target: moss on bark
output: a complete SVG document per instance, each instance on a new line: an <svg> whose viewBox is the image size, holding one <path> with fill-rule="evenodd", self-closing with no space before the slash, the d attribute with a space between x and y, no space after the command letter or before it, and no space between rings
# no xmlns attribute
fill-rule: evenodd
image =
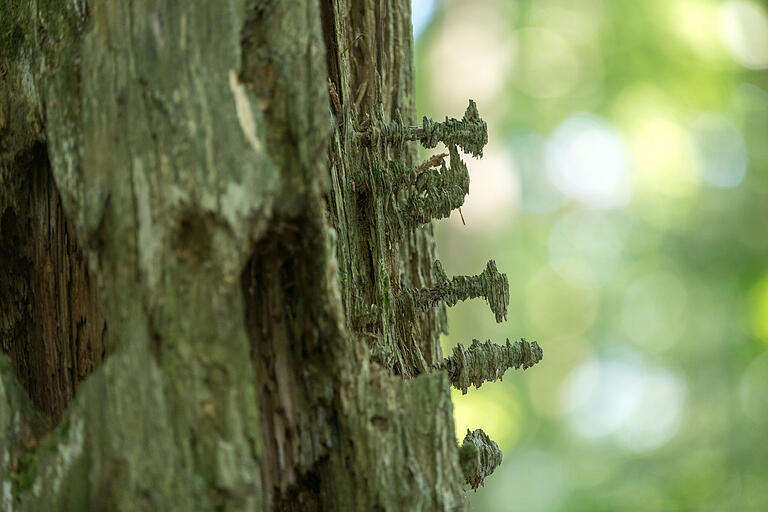
<svg viewBox="0 0 768 512"><path fill-rule="evenodd" d="M42 229L24 232L34 248L47 239L52 250L69 256L51 271L62 279L51 297L6 273L0 279L13 285L0 292L0 303L14 306L3 313L1 329L28 330L45 312L24 316L28 303L62 307L69 325L101 327L79 340L80 328L39 336L52 354L80 354L87 345L91 364L56 367L68 385L47 384L35 392L47 373L32 372L18 383L13 372L33 359L10 334L2 342L12 361L0 360L0 463L5 468L0 508L11 510L455 510L463 508L463 478L453 424L448 378L438 338L446 330L445 305L483 295L499 320L508 305L508 281L491 264L480 276L448 278L437 265L431 221L461 205L469 187L469 171L458 155L457 145L479 156L488 136L472 101L462 120L448 119L413 129L413 74L410 8L408 0L234 1L229 3L125 2L5 2L10 14L0 25L0 91L7 93L0 107L0 211L4 244L19 232L19 213L52 206L56 237ZM25 170L18 159L36 148L45 154L48 192L23 198ZM414 140L431 147L440 140L448 145L450 167L416 169ZM43 258L20 258L3 249L0 258L34 276L47 276ZM34 404L52 404L49 416L38 411Z"/></svg>

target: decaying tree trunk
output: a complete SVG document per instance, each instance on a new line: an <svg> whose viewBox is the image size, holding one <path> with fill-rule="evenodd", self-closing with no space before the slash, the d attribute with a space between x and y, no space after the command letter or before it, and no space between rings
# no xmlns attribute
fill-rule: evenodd
<svg viewBox="0 0 768 512"><path fill-rule="evenodd" d="M509 286L492 261L479 276L447 278L438 262L430 222L462 205L470 179L456 147L479 156L488 136L473 102L461 120L414 123L410 8L408 0L258 0L226 2L1 0L0 5L0 344L0 510L460 510L468 488L476 488L501 461L499 449L481 431L469 432L460 450L455 438L449 384L462 388L498 378L507 367L528 367L542 358L537 344L523 341L503 346L475 343L444 360L437 337L446 327L444 304L484 296L499 322L507 312ZM418 166L414 144L433 146L445 142L449 153Z"/></svg>

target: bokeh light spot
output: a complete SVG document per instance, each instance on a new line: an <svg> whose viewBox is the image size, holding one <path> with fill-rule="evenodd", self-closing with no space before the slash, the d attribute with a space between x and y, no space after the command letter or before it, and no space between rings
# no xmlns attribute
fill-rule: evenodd
<svg viewBox="0 0 768 512"><path fill-rule="evenodd" d="M638 354L627 350L617 349L611 353L585 362L575 368L561 388L562 398L569 412L568 420L573 430L585 439L595 439L613 435L624 445L635 451L646 451L658 447L672 438L679 428L685 400L685 385L683 380L660 368L652 368L645 364Z"/></svg>
<svg viewBox="0 0 768 512"><path fill-rule="evenodd" d="M573 116L561 123L550 139L547 150L547 172L554 184L568 197L598 208L612 208L626 205L631 198L633 187L628 150L621 136L608 122L594 115L581 113Z"/></svg>
<svg viewBox="0 0 768 512"><path fill-rule="evenodd" d="M718 13L716 5L706 2L691 0L685 1L669 2L671 23L675 31L701 58L710 58L724 56L717 33L718 29Z"/></svg>
<svg viewBox="0 0 768 512"><path fill-rule="evenodd" d="M593 359L582 364L573 371L562 388L566 406L570 412L569 421L573 429L584 438L591 439L603 437L614 432L630 418L639 404L642 390L642 369L635 359L625 355Z"/></svg>
<svg viewBox="0 0 768 512"><path fill-rule="evenodd" d="M630 145L637 170L638 187L641 191L654 196L661 194L673 197L680 197L689 195L698 189L698 179L693 170L690 146L685 129L674 120L663 116L646 116L636 122L630 138Z"/></svg>
<svg viewBox="0 0 768 512"><path fill-rule="evenodd" d="M768 68L768 18L764 9L752 2L741 0L730 0L720 6L718 14L720 35L727 49L733 58L745 67L753 69L763 69Z"/></svg>
<svg viewBox="0 0 768 512"><path fill-rule="evenodd" d="M466 108L468 97L476 100L481 114L488 123L504 109L492 109L503 89L510 68L516 58L518 42L494 10L478 3L456 4L447 10L443 22L450 30L440 31L427 56L427 64L430 76L438 80L440 85L433 88L433 99L442 109L435 117L439 119L446 113L459 118ZM445 85L448 78L450 86Z"/></svg>
<svg viewBox="0 0 768 512"><path fill-rule="evenodd" d="M683 413L686 392L683 380L663 370L657 369L647 371L642 386L641 397L630 419L624 423L618 433L619 440L631 450L640 452L651 450L665 443L678 431Z"/></svg>
<svg viewBox="0 0 768 512"><path fill-rule="evenodd" d="M746 174L748 158L746 146L740 133L733 123L724 116L710 112L705 112L695 120L690 129L690 133L693 146L694 167L703 180L707 183L718 187L727 188L739 186Z"/></svg>

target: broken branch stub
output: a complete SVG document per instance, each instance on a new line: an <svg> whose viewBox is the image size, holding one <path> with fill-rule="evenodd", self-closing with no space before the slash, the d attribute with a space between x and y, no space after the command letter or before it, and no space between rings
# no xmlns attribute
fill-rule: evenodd
<svg viewBox="0 0 768 512"><path fill-rule="evenodd" d="M440 169L430 169L418 174L406 205L405 210L410 225L415 226L427 223L434 219L447 218L453 210L463 205L465 197L469 192L469 175L466 165L461 159L455 145L449 145L450 163L448 168L443 161Z"/></svg>
<svg viewBox="0 0 768 512"><path fill-rule="evenodd" d="M495 316L496 322L500 323L506 319L507 309L509 302L509 285L507 276L498 271L494 260L489 260L484 271L479 276L455 276L450 282L453 293L448 295L445 299L446 304L450 306L455 305L458 300L465 300L469 298L484 297Z"/></svg>
<svg viewBox="0 0 768 512"><path fill-rule="evenodd" d="M442 142L447 146L456 145L476 157L482 157L482 149L488 143L487 126L485 122L480 116L474 101L470 99L469 104L461 120L446 117L445 122L436 122L424 115L422 127L409 127L408 140L419 140L426 149L435 148L438 142Z"/></svg>
<svg viewBox="0 0 768 512"><path fill-rule="evenodd" d="M482 149L488 143L487 124L480 116L475 102L470 99L469 104L461 120L446 117L444 122L437 122L424 115L422 126L405 126L399 111L395 112L394 119L388 123L381 123L381 136L382 140L398 145L408 141L418 140L425 148L430 149L436 147L438 142L442 142L447 146L455 145L476 157L482 157Z"/></svg>
<svg viewBox="0 0 768 512"><path fill-rule="evenodd" d="M512 344L507 338L506 345L496 345L489 340L483 343L475 339L470 347L466 349L461 343L454 347L452 355L444 360L442 366L448 371L450 380L452 385L466 394L468 388L473 384L477 389L486 381L501 380L507 368L526 369L541 361L543 354L541 347L535 342L529 342L523 339Z"/></svg>
<svg viewBox="0 0 768 512"><path fill-rule="evenodd" d="M506 317L509 300L509 284L506 274L499 273L494 260L490 260L482 273L475 276L456 276L449 280L438 259L434 265L435 273L440 284L431 288L416 289L406 290L406 295L412 299L415 306L423 310L431 308L442 302L449 306L454 306L457 302L479 297L484 297L495 317L497 323L501 323Z"/></svg>
<svg viewBox="0 0 768 512"><path fill-rule="evenodd" d="M496 442L492 441L481 429L471 431L468 429L462 445L459 450L460 465L466 482L475 490L481 485L483 485L484 479L491 474L502 463L502 453Z"/></svg>

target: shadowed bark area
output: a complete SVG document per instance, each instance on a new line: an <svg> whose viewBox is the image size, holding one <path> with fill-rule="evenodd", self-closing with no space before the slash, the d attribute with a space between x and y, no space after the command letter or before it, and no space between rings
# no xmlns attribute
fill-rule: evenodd
<svg viewBox="0 0 768 512"><path fill-rule="evenodd" d="M38 143L26 151L19 153L14 161L0 169L0 180L3 184L4 207L0 214L0 296L0 346L13 362L14 372L36 406L48 415L58 417L75 394L78 384L99 366L104 355L103 337L105 330L95 279L91 276L82 250L78 247L74 228L66 217L52 176L45 145Z"/></svg>
<svg viewBox="0 0 768 512"><path fill-rule="evenodd" d="M455 145L471 137L477 153L488 136L475 108L470 121L424 122L430 144L447 143L453 171L416 170L414 141L392 136L414 123L410 6L407 0L329 0L201 2L69 2L5 0L9 14L0 26L0 90L7 94L0 107L1 257L10 267L0 273L0 304L10 305L0 326L5 356L0 362L0 455L3 510L462 510L466 488L453 423L449 384L438 339L446 327L444 303L485 295L498 319L506 312L508 285L500 272L449 279L435 263L436 249L429 220L462 203L469 177ZM494 378L501 370L484 366L475 380ZM470 479L474 487L496 466L488 465ZM439 193L445 179L455 192L447 203Z"/></svg>

